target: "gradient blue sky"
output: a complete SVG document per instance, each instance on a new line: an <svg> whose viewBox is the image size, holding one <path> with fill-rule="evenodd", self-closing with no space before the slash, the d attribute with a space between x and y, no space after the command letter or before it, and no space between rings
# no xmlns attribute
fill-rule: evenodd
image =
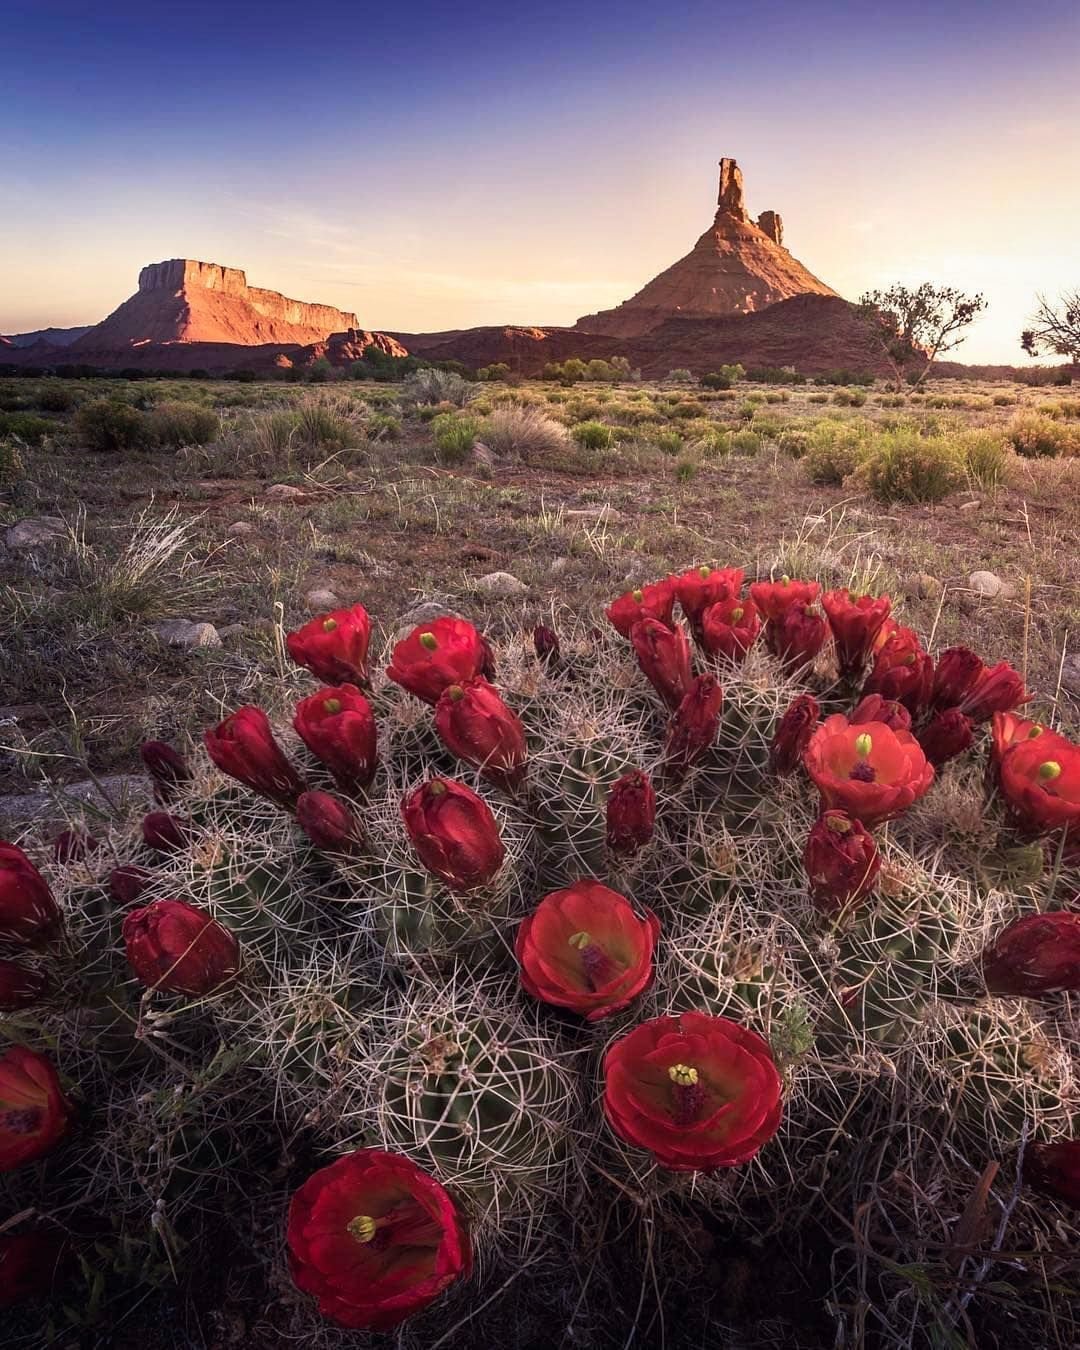
<svg viewBox="0 0 1080 1350"><path fill-rule="evenodd" d="M141 264L180 255L246 268L250 282L356 311L367 327L419 330L495 322L563 323L622 300L687 250L712 217L717 159L732 154L744 169L750 211L780 210L792 253L845 296L895 280L936 279L986 293L991 307L961 352L967 360L1024 361L1016 339L1037 293L1080 284L1080 10L1077 0L835 4L808 2L513 4L208 3L75 3L71 0L0 0L0 83L5 111L0 166L0 332L96 321L133 291Z"/></svg>

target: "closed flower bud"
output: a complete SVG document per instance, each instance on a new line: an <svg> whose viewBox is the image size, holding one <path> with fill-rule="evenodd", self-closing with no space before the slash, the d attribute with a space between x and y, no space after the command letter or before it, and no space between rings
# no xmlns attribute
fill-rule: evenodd
<svg viewBox="0 0 1080 1350"><path fill-rule="evenodd" d="M143 893L153 880L153 874L140 866L127 864L113 869L109 875L108 886L111 897L121 904L134 903Z"/></svg>
<svg viewBox="0 0 1080 1350"><path fill-rule="evenodd" d="M64 1236L56 1231L40 1228L17 1233L0 1233L0 1309L5 1309L24 1302L49 1296L59 1281L69 1250Z"/></svg>
<svg viewBox="0 0 1080 1350"><path fill-rule="evenodd" d="M62 865L82 860L99 847L100 841L80 826L60 833L52 841L53 858Z"/></svg>
<svg viewBox="0 0 1080 1350"><path fill-rule="evenodd" d="M494 678L494 659L489 644L471 623L459 618L445 616L418 626L394 647L387 675L409 692L433 705L450 685L464 683L482 674L489 679Z"/></svg>
<svg viewBox="0 0 1080 1350"><path fill-rule="evenodd" d="M630 857L652 839L656 813L656 795L648 776L635 768L619 778L609 792L606 808L606 838L609 851L617 857Z"/></svg>
<svg viewBox="0 0 1080 1350"><path fill-rule="evenodd" d="M790 775L801 763L803 755L813 732L820 720L820 706L812 695L804 694L796 697L780 719L773 737L770 750L770 766L774 772L782 776Z"/></svg>
<svg viewBox="0 0 1080 1350"><path fill-rule="evenodd" d="M794 672L811 663L824 645L829 635L829 628L823 615L810 605L797 602L787 606L777 618L769 620L765 626L765 641L768 648L783 664L788 671Z"/></svg>
<svg viewBox="0 0 1080 1350"><path fill-rule="evenodd" d="M634 625L631 631L631 640L640 668L670 710L677 708L688 691L692 677L690 644L682 626L676 623L669 626L657 620L645 618Z"/></svg>
<svg viewBox="0 0 1080 1350"><path fill-rule="evenodd" d="M309 750L329 768L339 787L348 792L362 790L372 782L378 763L376 722L369 702L355 685L346 684L322 689L298 703L293 720L294 728Z"/></svg>
<svg viewBox="0 0 1080 1350"><path fill-rule="evenodd" d="M460 684L451 685L442 693L436 706L435 725L441 740L454 755L477 768L485 778L508 791L519 785L524 775L527 753L525 731L520 719L505 703L495 688L483 678L478 677Z"/></svg>
<svg viewBox="0 0 1080 1350"><path fill-rule="evenodd" d="M866 896L873 886L881 867L881 861L874 839L861 823L839 810L827 810L816 821L809 834L803 856L803 863L809 883L811 899L817 908L826 914L835 914Z"/></svg>
<svg viewBox="0 0 1080 1350"><path fill-rule="evenodd" d="M47 1154L67 1130L71 1108L61 1089L57 1073L49 1057L15 1045L0 1057L0 1173L10 1171Z"/></svg>
<svg viewBox="0 0 1080 1350"><path fill-rule="evenodd" d="M184 757L166 742L155 740L144 742L140 748L141 758L153 782L155 800L160 804L167 805L177 797L185 784L191 780L192 773Z"/></svg>
<svg viewBox="0 0 1080 1350"><path fill-rule="evenodd" d="M218 726L205 732L204 739L210 758L221 771L243 783L256 792L291 809L305 785L285 756L274 737L268 718L261 709L250 705L241 708L222 721Z"/></svg>
<svg viewBox="0 0 1080 1350"><path fill-rule="evenodd" d="M37 945L49 942L58 936L61 926L61 915L46 881L24 852L15 845L0 841L0 938L26 945Z"/></svg>
<svg viewBox="0 0 1080 1350"><path fill-rule="evenodd" d="M878 693L884 699L898 701L913 714L919 712L927 703L931 695L934 675L933 661L923 649L916 634L910 628L897 627L878 649L871 673L863 686L863 695Z"/></svg>
<svg viewBox="0 0 1080 1350"><path fill-rule="evenodd" d="M161 853L175 852L186 848L190 840L190 823L165 811L155 811L144 816L141 827L142 836L145 844L150 848Z"/></svg>
<svg viewBox="0 0 1080 1350"><path fill-rule="evenodd" d="M436 778L421 785L402 803L401 814L413 845L424 866L452 890L466 892L485 886L492 880L503 863L505 851L494 816L484 800L464 784L452 779Z"/></svg>
<svg viewBox="0 0 1080 1350"><path fill-rule="evenodd" d="M10 960L0 960L0 1011L14 1011L32 1005L40 1000L48 984L47 978L42 971L28 968Z"/></svg>
<svg viewBox="0 0 1080 1350"><path fill-rule="evenodd" d="M987 990L990 994L1020 996L1036 998L1060 992L1080 990L1080 914L1069 910L1024 916L1009 923L982 954L981 963Z"/></svg>
<svg viewBox="0 0 1080 1350"><path fill-rule="evenodd" d="M1031 695L1025 690L1022 678L1007 662L1001 662L991 668L985 669L957 706L975 725L990 720L995 713L1009 712L1031 699Z"/></svg>
<svg viewBox="0 0 1080 1350"><path fill-rule="evenodd" d="M538 626L534 629L532 637L534 649L538 658L549 668L557 665L561 655L561 644L557 633L549 627Z"/></svg>
<svg viewBox="0 0 1080 1350"><path fill-rule="evenodd" d="M917 738L928 760L935 768L939 768L953 758L967 750L973 744L974 738L971 720L958 708L953 707L937 714L918 734Z"/></svg>
<svg viewBox="0 0 1080 1350"><path fill-rule="evenodd" d="M977 654L965 646L955 646L947 649L939 654L936 661L930 702L933 707L940 710L960 706L984 671L984 664Z"/></svg>
<svg viewBox="0 0 1080 1350"><path fill-rule="evenodd" d="M325 851L346 854L360 852L363 842L363 832L356 815L346 803L329 793L315 790L302 793L297 802L296 813L297 822L307 836L316 847Z"/></svg>
<svg viewBox="0 0 1080 1350"><path fill-rule="evenodd" d="M849 722L854 725L870 722L880 722L895 731L910 731L912 726L912 716L904 706L894 700L887 700L878 694L868 694L861 699L849 717Z"/></svg>
<svg viewBox="0 0 1080 1350"><path fill-rule="evenodd" d="M1080 1209L1080 1139L1061 1139L1049 1143L1029 1142L1024 1157L1022 1174L1024 1183L1048 1197L1062 1202L1075 1209Z"/></svg>
<svg viewBox="0 0 1080 1350"><path fill-rule="evenodd" d="M320 680L329 684L366 684L368 677L368 651L371 634L371 621L362 603L349 608L341 609L317 617L286 636L286 644L290 657L299 665L308 669Z"/></svg>
<svg viewBox="0 0 1080 1350"><path fill-rule="evenodd" d="M676 779L683 777L689 769L715 742L723 699L721 686L713 676L704 673L691 681L689 690L670 720L664 751L664 767Z"/></svg>
<svg viewBox="0 0 1080 1350"><path fill-rule="evenodd" d="M236 937L206 911L178 899L163 899L127 913L122 929L128 963L140 981L149 989L195 996L206 995L226 987L234 981L239 968L239 949Z"/></svg>

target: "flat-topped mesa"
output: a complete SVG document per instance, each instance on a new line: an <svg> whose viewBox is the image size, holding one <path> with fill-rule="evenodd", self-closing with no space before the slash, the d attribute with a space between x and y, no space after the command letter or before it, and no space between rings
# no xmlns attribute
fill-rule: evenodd
<svg viewBox="0 0 1080 1350"><path fill-rule="evenodd" d="M634 337L649 332L671 318L712 318L752 312L800 294L835 295L833 291L811 273L783 247L783 224L779 213L765 210L755 223L747 212L742 172L733 158L720 160L718 206L712 223L687 255L658 275L630 299L615 308L578 319L576 330L616 337Z"/></svg>
<svg viewBox="0 0 1080 1350"><path fill-rule="evenodd" d="M277 343L306 345L324 341L333 333L361 328L357 316L332 306L293 300L275 291L249 286L244 270L190 259L172 259L144 266L139 274L138 291L73 345L76 350L100 352L151 343L226 343L252 346Z"/></svg>

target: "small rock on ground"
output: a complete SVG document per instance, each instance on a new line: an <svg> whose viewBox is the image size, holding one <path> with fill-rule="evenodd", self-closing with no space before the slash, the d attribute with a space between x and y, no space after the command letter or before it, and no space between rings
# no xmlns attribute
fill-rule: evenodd
<svg viewBox="0 0 1080 1350"><path fill-rule="evenodd" d="M54 795L42 792L0 796L0 819L16 824L47 818L62 819L64 802L75 802L102 810L121 809L127 806L143 810L151 803L151 788L149 779L142 775L117 774L103 777L98 780L87 780L56 787Z"/></svg>
<svg viewBox="0 0 1080 1350"><path fill-rule="evenodd" d="M317 614L343 607L342 602L336 593L328 587L314 587L306 593L305 602L308 608L312 613Z"/></svg>
<svg viewBox="0 0 1080 1350"><path fill-rule="evenodd" d="M296 500L303 499L306 495L302 489L289 484L277 483L266 489L265 496L280 500Z"/></svg>
<svg viewBox="0 0 1080 1350"><path fill-rule="evenodd" d="M524 583L510 573L500 571L491 573L476 579L473 583L474 589L479 592L497 598L502 598L524 593L528 589Z"/></svg>
<svg viewBox="0 0 1080 1350"><path fill-rule="evenodd" d="M63 519L56 517L45 516L25 519L11 526L5 531L4 538L5 545L12 550L25 550L50 544L67 535L67 527Z"/></svg>
<svg viewBox="0 0 1080 1350"><path fill-rule="evenodd" d="M971 573L969 577L969 585L974 594L987 598L1010 598L1016 594L1016 587L1005 581L994 573L985 569Z"/></svg>
<svg viewBox="0 0 1080 1350"><path fill-rule="evenodd" d="M933 598L939 596L943 588L942 583L935 577L928 573L920 572L907 577L902 584L904 594L910 598Z"/></svg>
<svg viewBox="0 0 1080 1350"><path fill-rule="evenodd" d="M252 523L245 521L237 521L227 527L230 534L248 535L255 532L255 527Z"/></svg>
<svg viewBox="0 0 1080 1350"><path fill-rule="evenodd" d="M194 622L184 619L167 619L154 624L153 630L160 640L169 645L189 648L221 646L221 636L216 627L208 622Z"/></svg>
<svg viewBox="0 0 1080 1350"><path fill-rule="evenodd" d="M961 512L970 513L980 508L981 502L979 499L974 499L960 504L959 509Z"/></svg>
<svg viewBox="0 0 1080 1350"><path fill-rule="evenodd" d="M415 627L443 616L462 618L451 597L442 595L432 595L417 602L398 617L395 623L395 641L399 641L406 637Z"/></svg>

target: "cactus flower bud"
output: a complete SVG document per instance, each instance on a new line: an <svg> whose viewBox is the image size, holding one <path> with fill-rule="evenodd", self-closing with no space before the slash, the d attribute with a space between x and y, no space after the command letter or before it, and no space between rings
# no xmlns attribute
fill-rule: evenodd
<svg viewBox="0 0 1080 1350"><path fill-rule="evenodd" d="M61 1089L57 1073L50 1058L15 1045L0 1057L0 1173L6 1172L43 1156L51 1150L67 1130L71 1108Z"/></svg>
<svg viewBox="0 0 1080 1350"><path fill-rule="evenodd" d="M153 740L142 743L140 747L141 758L152 780L155 800L161 805L166 805L175 799L184 785L192 779L192 773L184 757L165 741Z"/></svg>
<svg viewBox="0 0 1080 1350"><path fill-rule="evenodd" d="M912 722L911 715L903 705L895 701L883 699L880 694L869 694L862 698L848 719L852 725L873 722L880 722L895 730L911 731Z"/></svg>
<svg viewBox="0 0 1080 1350"><path fill-rule="evenodd" d="M296 810L297 822L310 840L317 848L330 852L349 854L361 851L363 844L363 833L358 819L348 805L330 793L316 790L303 793L298 799Z"/></svg>
<svg viewBox="0 0 1080 1350"><path fill-rule="evenodd" d="M913 714L918 712L927 704L932 692L934 670L932 658L923 650L916 634L909 628L898 627L892 630L884 644L877 646L873 668L863 687L863 696L877 692L883 699L900 702Z"/></svg>
<svg viewBox="0 0 1080 1350"><path fill-rule="evenodd" d="M190 823L166 811L155 811L144 816L141 826L142 836L145 844L150 848L161 853L175 852L187 847L190 839Z"/></svg>
<svg viewBox="0 0 1080 1350"><path fill-rule="evenodd" d="M243 783L251 789L284 806L291 808L304 788L303 782L284 755L275 739L266 714L259 708L248 705L231 714L216 727L205 732L204 739L210 758L221 771Z"/></svg>
<svg viewBox="0 0 1080 1350"><path fill-rule="evenodd" d="M0 840L0 938L30 946L46 943L58 936L61 926L61 914L46 881L24 852L15 845Z"/></svg>
<svg viewBox="0 0 1080 1350"><path fill-rule="evenodd" d="M757 581L750 584L750 596L762 617L769 623L778 619L792 604L810 605L816 601L820 593L820 584L815 581L793 580L785 575L778 581Z"/></svg>
<svg viewBox="0 0 1080 1350"><path fill-rule="evenodd" d="M80 826L60 833L52 841L53 859L62 864L81 861L100 846L100 841Z"/></svg>
<svg viewBox="0 0 1080 1350"><path fill-rule="evenodd" d="M866 896L873 886L881 867L881 861L874 839L861 823L839 810L827 810L816 821L809 834L803 856L803 864L809 882L811 899L817 908L826 914L834 914Z"/></svg>
<svg viewBox="0 0 1080 1350"><path fill-rule="evenodd" d="M851 679L860 675L873 649L874 642L890 614L891 598L886 595L875 598L865 594L853 598L845 587L824 593L821 600L833 636L841 678Z"/></svg>
<svg viewBox="0 0 1080 1350"><path fill-rule="evenodd" d="M671 579L676 596L698 645L703 646L703 621L706 611L717 604L730 601L738 597L743 584L744 574L742 569L734 568L717 569L703 564Z"/></svg>
<svg viewBox="0 0 1080 1350"><path fill-rule="evenodd" d="M690 644L681 625L676 622L669 626L657 620L645 618L634 625L631 631L631 640L640 668L669 709L677 708L688 691L692 677Z"/></svg>
<svg viewBox="0 0 1080 1350"><path fill-rule="evenodd" d="M532 637L534 649L538 658L548 667L557 665L561 655L561 646L559 636L552 628L540 625L534 629Z"/></svg>
<svg viewBox="0 0 1080 1350"><path fill-rule="evenodd" d="M493 656L486 640L471 623L457 617L445 616L417 627L394 647L387 675L409 692L434 706L448 685L463 683L482 674L493 679Z"/></svg>
<svg viewBox="0 0 1080 1350"><path fill-rule="evenodd" d="M723 699L721 686L713 676L704 673L691 681L688 691L671 718L665 743L664 756L664 768L675 778L682 778L689 769L712 745L716 738Z"/></svg>
<svg viewBox="0 0 1080 1350"><path fill-rule="evenodd" d="M804 694L796 697L780 719L773 737L770 750L770 766L775 773L782 776L789 775L800 765L809 740L820 720L820 706L812 695Z"/></svg>
<svg viewBox="0 0 1080 1350"><path fill-rule="evenodd" d="M648 844L653 835L656 811L656 795L649 778L644 772L634 769L619 778L609 792L606 807L606 838L609 851L617 857L629 857Z"/></svg>
<svg viewBox="0 0 1080 1350"><path fill-rule="evenodd" d="M933 708L940 710L960 706L984 672L984 664L975 652L964 646L954 646L940 653L936 660L930 703Z"/></svg>
<svg viewBox="0 0 1080 1350"><path fill-rule="evenodd" d="M524 776L527 753L525 731L520 719L505 703L496 689L483 678L477 678L449 686L440 697L436 706L435 725L440 738L451 752L478 769L485 778L508 791L516 788Z"/></svg>
<svg viewBox="0 0 1080 1350"><path fill-rule="evenodd" d="M766 644L770 652L780 660L789 672L794 672L811 663L824 645L829 635L829 629L825 619L818 611L807 604L796 602L785 607L779 616L766 622L764 633Z"/></svg>
<svg viewBox="0 0 1080 1350"><path fill-rule="evenodd" d="M113 869L109 874L108 887L113 899L122 904L134 903L147 888L153 879L152 873L136 865L125 864Z"/></svg>
<svg viewBox="0 0 1080 1350"><path fill-rule="evenodd" d="M39 1001L49 982L43 972L23 966L12 960L0 960L0 1011L11 1011L30 1006Z"/></svg>
<svg viewBox="0 0 1080 1350"><path fill-rule="evenodd" d="M69 1255L67 1242L61 1233L41 1228L18 1233L0 1233L0 1310L28 1301L48 1296L56 1287Z"/></svg>
<svg viewBox="0 0 1080 1350"><path fill-rule="evenodd" d="M1022 1174L1024 1183L1046 1196L1064 1203L1076 1209L1080 1209L1080 1139L1061 1139L1048 1143L1030 1142L1025 1151Z"/></svg>
<svg viewBox="0 0 1080 1350"><path fill-rule="evenodd" d="M372 782L378 763L376 722L369 701L354 684L322 689L298 702L293 719L294 728L309 750L329 768L338 786L347 792L362 790Z"/></svg>
<svg viewBox="0 0 1080 1350"><path fill-rule="evenodd" d="M1038 998L1052 993L1080 990L1080 913L1069 911L1027 915L1009 923L982 954L981 963L987 990L992 994Z"/></svg>
<svg viewBox="0 0 1080 1350"><path fill-rule="evenodd" d="M329 684L349 683L359 685L366 684L368 679L368 651L371 634L371 621L362 603L349 608L336 610L327 615L318 616L286 636L286 646L292 660L311 671L320 680Z"/></svg>
<svg viewBox="0 0 1080 1350"><path fill-rule="evenodd" d="M935 768L939 768L948 761L967 750L973 744L974 738L971 720L956 706L937 714L918 734L917 738L928 760Z"/></svg>
<svg viewBox="0 0 1080 1350"><path fill-rule="evenodd" d="M149 989L195 996L210 994L227 986L235 980L239 967L239 949L236 936L204 910L178 899L163 899L127 913L122 928L127 960L138 979Z"/></svg>
<svg viewBox="0 0 1080 1350"><path fill-rule="evenodd" d="M492 880L503 863L505 851L494 816L484 800L464 784L452 779L436 778L420 786L402 803L401 813L412 843L424 866L452 890L466 892L485 886Z"/></svg>
<svg viewBox="0 0 1080 1350"><path fill-rule="evenodd" d="M670 626L675 600L675 591L672 579L669 577L628 592L614 601L605 611L606 616L622 637L629 639L634 625L644 619L648 618Z"/></svg>

